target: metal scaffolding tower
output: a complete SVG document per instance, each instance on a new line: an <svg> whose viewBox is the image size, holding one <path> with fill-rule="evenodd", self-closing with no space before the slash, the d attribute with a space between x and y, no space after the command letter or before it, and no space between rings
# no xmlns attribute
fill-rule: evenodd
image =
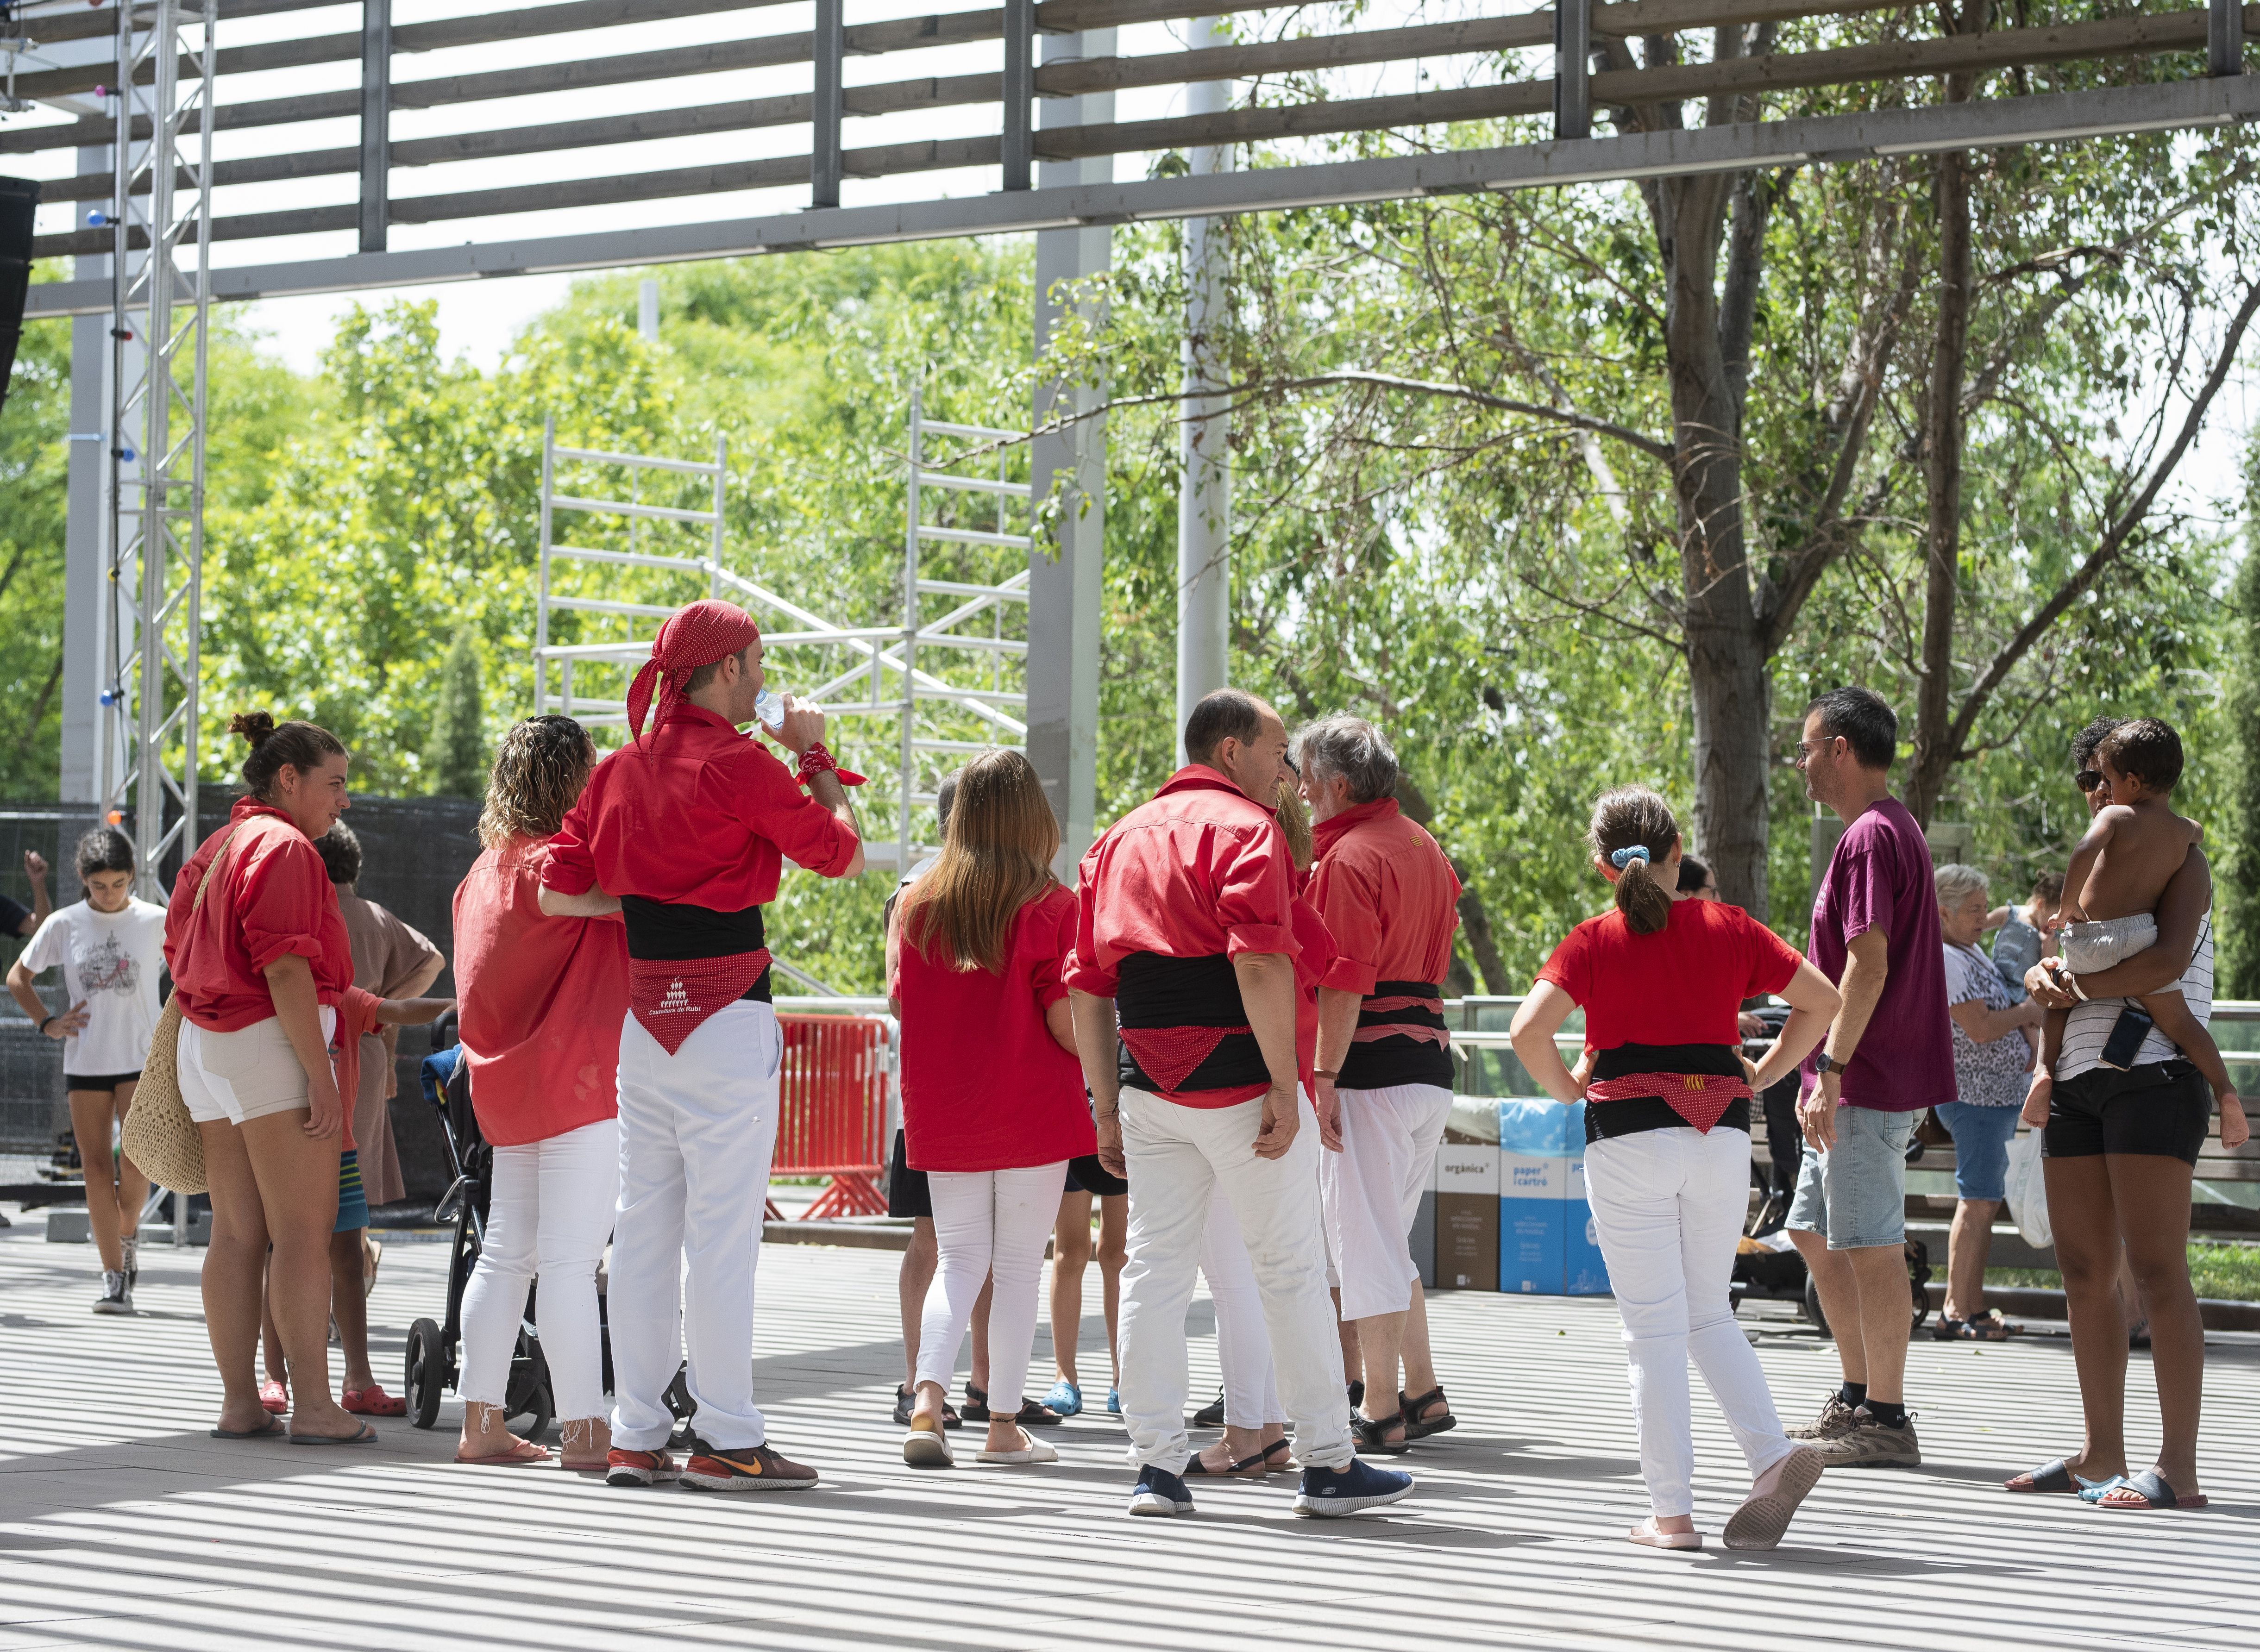
<svg viewBox="0 0 2260 1652"><path fill-rule="evenodd" d="M929 849L920 815L936 803L934 760L1004 746L1024 749L1029 532L1014 530L1013 511L1027 511L1032 488L1008 475L1026 433L926 420L914 391L908 413L907 515L900 617L887 625L840 625L727 566L723 521L727 452L719 437L712 462L557 446L553 418L545 426L534 648L536 712L561 712L595 728L624 726L626 683L647 657L655 625L695 594L720 595L744 604L763 627L767 674L780 689L825 705L841 761L870 775L880 795L863 805L867 822L890 821L894 840L866 841L867 863L907 869ZM709 480L712 504L700 509L647 502L645 481L654 474ZM996 475L974 476L929 452L934 436L997 447ZM929 522L920 503L952 494L996 501L977 527L942 507ZM625 546L561 542L555 523L559 511L612 524L575 538L621 540ZM626 472L627 499L615 482L588 491L561 491L561 469L583 475ZM601 640L557 640L559 618L569 615L576 636L589 626L613 633ZM921 569L921 547L949 547L950 567ZM599 596L577 570L591 564L608 570ZM606 673L600 686L584 676L592 667Z"/></svg>
<svg viewBox="0 0 2260 1652"><path fill-rule="evenodd" d="M108 440L107 590L99 790L107 811L134 810L138 892L161 901L161 865L177 846L184 853L197 841L199 640L206 445L213 74L217 1L154 0L118 8L115 83L98 89L115 104L114 193L88 219L111 231L111 395L105 434Z"/></svg>

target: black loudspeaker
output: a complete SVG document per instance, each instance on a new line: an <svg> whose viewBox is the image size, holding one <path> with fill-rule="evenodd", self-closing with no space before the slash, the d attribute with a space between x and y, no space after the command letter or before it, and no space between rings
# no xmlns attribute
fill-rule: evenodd
<svg viewBox="0 0 2260 1652"><path fill-rule="evenodd" d="M20 335L22 317L27 296L32 249L34 216L42 187L38 181L0 177L0 410L4 408Z"/></svg>

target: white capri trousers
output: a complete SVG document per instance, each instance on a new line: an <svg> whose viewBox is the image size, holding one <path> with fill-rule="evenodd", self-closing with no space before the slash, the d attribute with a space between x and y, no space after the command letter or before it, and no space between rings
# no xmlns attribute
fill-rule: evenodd
<svg viewBox="0 0 2260 1652"><path fill-rule="evenodd" d="M1210 1110L1183 1105L1127 1088L1120 1093L1119 1112L1130 1184L1127 1255L1121 1279L1120 1394L1134 1462L1180 1473L1191 1450L1184 1426L1188 1380L1185 1324L1215 1191L1221 1187L1238 1226L1259 1291L1282 1405L1296 1427L1297 1455L1307 1468L1340 1469L1354 1455L1335 1319L1326 1281L1326 1255L1317 1181L1318 1130L1307 1098L1301 1100L1299 1128L1285 1155L1273 1160L1254 1155L1262 1100Z"/></svg>
<svg viewBox="0 0 2260 1652"><path fill-rule="evenodd" d="M1265 1328L1262 1299L1248 1252L1221 1183L1212 1196L1207 1227L1201 1244L1200 1266L1215 1308L1219 1360L1224 1386L1226 1421L1230 1427L1258 1430L1267 1424L1283 1424L1287 1420L1278 1398L1269 1335Z"/></svg>
<svg viewBox="0 0 2260 1652"><path fill-rule="evenodd" d="M949 1389L962 1343L985 1278L994 1278L989 1330L989 1402L993 1417L1010 1418L1021 1409L1039 1312L1045 1247L1056 1219L1065 1178L1065 1160L1039 1166L969 1173L930 1172L928 1177L939 1261L922 1310L916 1381Z"/></svg>
<svg viewBox="0 0 2260 1652"><path fill-rule="evenodd" d="M1691 1355L1756 1477L1791 1453L1760 1361L1734 1317L1728 1293L1734 1259L1747 1212L1751 1138L1741 1129L1674 1127L1594 1141L1585 1148L1585 1175L1595 1227L1621 1317L1642 1473L1656 1516L1691 1515L1693 1456L1689 1362Z"/></svg>
<svg viewBox="0 0 2260 1652"><path fill-rule="evenodd" d="M1320 1184L1332 1255L1340 1277L1341 1317L1346 1322L1408 1311L1420 1269L1411 1256L1409 1237L1449 1115L1452 1092L1439 1085L1409 1084L1363 1090L1338 1090L1342 1151L1320 1154Z"/></svg>
<svg viewBox="0 0 2260 1652"><path fill-rule="evenodd" d="M777 1124L782 1043L776 1016L767 1002L740 999L704 1019L671 1057L630 1012L623 1018L619 1071L620 1183L608 1298L615 1381L612 1441L622 1450L662 1450L674 1430L665 1393L684 1358L698 1438L722 1450L742 1450L766 1444L765 1420L752 1398L752 1344L755 1277L771 1156Z"/></svg>
<svg viewBox="0 0 2260 1652"><path fill-rule="evenodd" d="M556 1416L569 1421L604 1415L596 1269L613 1225L619 1163L618 1120L608 1118L536 1142L495 1148L490 1212L479 1260L461 1306L463 1362L459 1391L464 1401L503 1405L516 1341L533 1278L541 1280L536 1308L540 1342L550 1375Z"/></svg>

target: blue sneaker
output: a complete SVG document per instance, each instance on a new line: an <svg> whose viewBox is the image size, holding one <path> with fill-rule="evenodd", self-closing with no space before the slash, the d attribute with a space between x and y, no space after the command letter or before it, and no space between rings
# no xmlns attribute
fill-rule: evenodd
<svg viewBox="0 0 2260 1652"><path fill-rule="evenodd" d="M1107 1414L1119 1417L1123 1413L1119 1390L1111 1386L1107 1391L1107 1397L1105 1408Z"/></svg>
<svg viewBox="0 0 2260 1652"><path fill-rule="evenodd" d="M1154 1466L1142 1467L1126 1512L1133 1516L1165 1517L1192 1513L1195 1505L1181 1477ZM1409 1477L1393 1477L1405 1480L1409 1489Z"/></svg>
<svg viewBox="0 0 2260 1652"><path fill-rule="evenodd" d="M1354 1459L1341 1473L1309 1466L1303 1470L1300 1490L1292 1507L1296 1514L1314 1517L1341 1517L1398 1500L1413 1490L1414 1481L1409 1473L1377 1468L1362 1459Z"/></svg>
<svg viewBox="0 0 2260 1652"><path fill-rule="evenodd" d="M1045 1407L1062 1417L1075 1417L1083 1411L1083 1402L1078 1385L1062 1377L1056 1381L1043 1401Z"/></svg>

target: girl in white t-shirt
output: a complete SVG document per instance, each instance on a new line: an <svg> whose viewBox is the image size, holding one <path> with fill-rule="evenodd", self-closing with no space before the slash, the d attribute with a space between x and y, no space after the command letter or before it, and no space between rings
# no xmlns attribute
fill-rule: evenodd
<svg viewBox="0 0 2260 1652"><path fill-rule="evenodd" d="M132 897L135 850L127 837L111 826L86 832L77 845L75 861L87 898L55 911L42 924L7 976L10 992L45 1035L63 1041L66 1088L85 1181L89 1221L103 1267L103 1295L94 1307L98 1313L130 1313L136 1267L136 1227L149 1188L146 1176L112 1147L113 1133L131 1103L160 1013L159 980L166 909ZM68 1009L51 1013L32 986L39 972L61 967Z"/></svg>

